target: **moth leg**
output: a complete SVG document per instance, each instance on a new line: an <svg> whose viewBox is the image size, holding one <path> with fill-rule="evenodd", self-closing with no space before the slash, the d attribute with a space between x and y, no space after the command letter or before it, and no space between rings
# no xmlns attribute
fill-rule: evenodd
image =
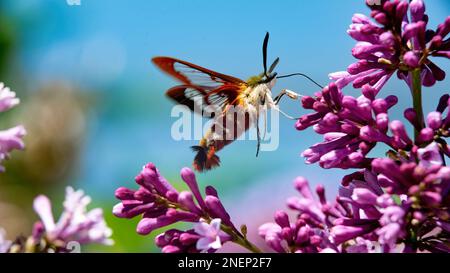
<svg viewBox="0 0 450 273"><path fill-rule="evenodd" d="M262 139L263 140L267 139L266 138L267 132L267 121L268 117L267 119L268 112L266 111L265 110L263 114L264 116L264 133Z"/></svg>
<svg viewBox="0 0 450 273"><path fill-rule="evenodd" d="M274 100L275 105L278 105L283 97L286 96L294 100L298 100L297 99L302 96L293 91L287 89L283 89L280 93L280 94L275 97Z"/></svg>
<svg viewBox="0 0 450 273"><path fill-rule="evenodd" d="M259 155L261 143L260 129L259 126L259 110L258 110L256 123L257 137L257 148L256 157L260 156Z"/></svg>
<svg viewBox="0 0 450 273"><path fill-rule="evenodd" d="M268 111L268 107L266 103L265 102L272 102L273 104L273 100L266 94L264 98L264 102L261 106L263 109L263 111L264 127L262 139L263 141L266 139L267 129Z"/></svg>
<svg viewBox="0 0 450 273"><path fill-rule="evenodd" d="M272 109L278 112L287 118L291 120L297 120L300 118L295 118L287 114L280 109L278 108L280 107L275 107Z"/></svg>
<svg viewBox="0 0 450 273"><path fill-rule="evenodd" d="M281 100L284 96L286 96L294 100L296 100L303 96L295 92L287 89L283 89L280 93L280 94L275 97L274 100L274 104L272 108L272 109L277 111L287 118L293 120L298 120L298 118L295 118L289 115L284 112L279 108L279 104Z"/></svg>

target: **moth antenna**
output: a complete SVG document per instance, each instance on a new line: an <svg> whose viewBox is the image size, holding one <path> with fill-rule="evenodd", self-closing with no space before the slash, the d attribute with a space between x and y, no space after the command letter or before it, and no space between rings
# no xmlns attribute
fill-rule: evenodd
<svg viewBox="0 0 450 273"><path fill-rule="evenodd" d="M270 73L268 74L271 74L278 64L280 60L280 59L278 56L274 61L270 67L268 72Z"/></svg>
<svg viewBox="0 0 450 273"><path fill-rule="evenodd" d="M325 87L321 85L317 82L307 75L302 73L294 73L292 74L285 75L281 76L278 76L277 79L289 78L290 77L299 76L303 77L307 79L322 89Z"/></svg>
<svg viewBox="0 0 450 273"><path fill-rule="evenodd" d="M264 76L268 77L267 76L267 50L269 39L269 32L266 32L265 38L264 38L262 50L263 56L263 60Z"/></svg>

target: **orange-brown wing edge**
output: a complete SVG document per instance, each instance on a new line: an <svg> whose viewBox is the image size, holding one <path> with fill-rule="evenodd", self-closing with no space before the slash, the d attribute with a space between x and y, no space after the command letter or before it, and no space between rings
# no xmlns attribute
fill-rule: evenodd
<svg viewBox="0 0 450 273"><path fill-rule="evenodd" d="M165 57L161 56L162 57L154 57L152 60L153 63L163 71L185 84L191 85L195 84L185 75L181 72L177 71L174 67L175 63L179 63L201 72L210 76L214 82L214 77L222 79L223 81L235 84L247 84L243 80L227 75L216 72L197 65L193 64L189 62L169 57Z"/></svg>

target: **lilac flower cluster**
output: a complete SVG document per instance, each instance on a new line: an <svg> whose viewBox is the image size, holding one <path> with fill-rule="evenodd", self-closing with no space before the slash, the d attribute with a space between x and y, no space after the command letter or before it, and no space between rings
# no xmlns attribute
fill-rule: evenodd
<svg viewBox="0 0 450 273"><path fill-rule="evenodd" d="M13 253L20 252L58 252L62 253L67 252L79 252L81 246L93 243L107 245L111 245L115 242L110 238L112 234L112 230L108 227L103 217L103 211L99 207L88 211L87 207L91 201L90 197L86 195L81 190L75 191L72 187L67 187L65 199L63 204L64 210L56 223L54 220L50 201L46 196L42 195L35 198L33 206L35 211L40 216L40 221L36 222L33 228L32 234L29 238L19 237L13 242L5 241L1 235L0 240L0 250Z"/></svg>
<svg viewBox="0 0 450 273"><path fill-rule="evenodd" d="M205 190L206 197L202 197L193 171L188 168L181 169L181 177L191 191L178 191L159 173L154 164L151 163L145 166L135 180L140 187L136 190L125 188L116 189L116 197L122 201L113 208L114 215L121 218L133 218L140 215L143 217L137 225L137 234L146 235L157 229L171 225L178 222L194 223L194 230L183 231L171 229L156 237L156 245L161 248L163 252L169 253L180 252L214 252L228 241L234 240L246 244L245 236L236 229L217 194L216 190L209 185Z"/></svg>
<svg viewBox="0 0 450 273"><path fill-rule="evenodd" d="M221 230L221 219L217 218L212 220L210 224L203 222L199 222L195 224L193 229L186 231L172 229L158 235L155 239L156 246L162 249L162 253L194 253L203 252L212 253L220 249L224 243L230 241L230 236Z"/></svg>
<svg viewBox="0 0 450 273"><path fill-rule="evenodd" d="M359 61L349 67L348 71L332 73L330 78L334 81L312 97L306 96L301 99L303 108L315 111L300 118L295 126L299 130L304 130L312 126L318 134L324 135L324 142L315 145L302 153L308 164L319 162L323 168L369 168L373 158L367 158L367 154L379 143L384 143L395 151L410 151L416 145L426 145L435 140L439 143L443 152L447 153L448 148L444 138L448 137L449 122L448 118L443 118L443 113L448 107L449 95L443 96L435 112L429 114L425 122L422 111L420 85L429 86L438 80L443 80L446 74L429 60L430 56L449 57L449 41L444 39L450 30L450 17L434 31L426 30L427 17L423 1L419 0L408 2L398 0L394 1L381 1L380 5L370 5L375 23L362 14L356 14L348 32L358 42L352 52ZM404 113L405 118L414 126L418 136L413 140L409 135L403 122L389 119L388 110L398 102L397 97L392 95L385 98L377 98L378 93L395 71L398 71L399 77L407 80L413 94L414 108L406 109ZM360 88L362 95L356 98L342 93L342 89L351 83L356 88ZM421 64L417 66L412 65L410 54L416 54ZM417 71L421 72L415 78L413 71Z"/></svg>
<svg viewBox="0 0 450 273"><path fill-rule="evenodd" d="M50 242L61 241L65 243L75 241L81 244L97 243L111 246L114 242L110 238L112 231L108 227L103 217L103 211L99 207L87 212L87 207L91 201L90 197L86 195L80 190L76 191L69 186L66 190L66 197L64 203L64 210L58 221L55 224L50 201L46 196L40 195L34 201L34 209L41 219L36 225L33 233L36 238L43 237Z"/></svg>
<svg viewBox="0 0 450 273"><path fill-rule="evenodd" d="M278 252L314 253L323 252L367 253L372 252L414 252L418 251L441 252L450 252L450 228L449 213L450 168L443 166L442 162L431 156L426 159L415 158L409 162L398 163L391 159L375 159L372 164L372 171L367 170L356 172L344 178L343 185L335 202L327 202L323 186L318 186L317 190L318 200L314 199L307 181L303 178L298 178L295 182L295 186L302 196L288 199L288 207L298 212L295 222L290 222L287 213L280 211L275 214L275 223L268 223L261 226L259 232L271 248ZM421 153L439 154L438 146L434 142Z"/></svg>
<svg viewBox="0 0 450 273"><path fill-rule="evenodd" d="M425 126L419 123L418 114L414 109L410 108L405 110L404 117L412 124L415 129L419 133L416 140L416 145L421 146L429 144L434 141L439 144L441 152L450 157L450 152L449 148L445 139L450 136L450 95L445 93L441 98L436 108L436 111L431 112L426 116L425 121Z"/></svg>
<svg viewBox="0 0 450 273"><path fill-rule="evenodd" d="M289 208L298 212L297 217L291 222L287 213L283 211L276 212L274 218L276 223L266 223L259 228L259 235L264 238L266 242L271 248L280 253L316 253L325 252L330 250L337 251L337 247L335 243L330 240L330 232L329 228L334 220L346 213L338 204L332 204L328 202L325 196L325 191L322 186L318 186L316 190L319 200L318 202L312 193L307 180L302 177L298 177L294 183L295 187L301 195L301 198L293 197L287 200Z"/></svg>
<svg viewBox="0 0 450 273"><path fill-rule="evenodd" d="M442 165L442 161L432 156L420 159L413 154L410 162L406 161L399 163L387 158L376 159L372 164L372 172L358 179L356 174L347 187L342 188L340 198L359 212L358 218L364 219L364 224L356 222L352 223L343 221L340 225L346 228L356 226L363 227L367 225L377 228L370 234L362 233L366 236L378 237L378 241L381 245L384 251L390 251L397 248L399 243L404 245L404 252L414 252L418 250L436 252L443 251L450 252L449 214L450 168ZM439 154L438 146L434 143L423 149L420 153Z"/></svg>
<svg viewBox="0 0 450 273"><path fill-rule="evenodd" d="M312 126L317 133L324 135L324 142L315 145L302 153L308 164L319 162L323 168L357 168L366 167L370 165L371 160L365 157L374 148L378 140L382 137L388 145L408 145L403 142L401 137L405 128L398 128L396 123L391 124L391 130L394 136L390 138L386 136L389 128L389 123L388 110L396 104L398 99L394 96L390 96L384 99L376 99L372 97L361 96L357 98L350 96L345 96L335 83L332 83L320 92L316 93L315 97L306 96L302 98L302 104L305 109L310 109L316 112L303 116L297 122L295 127L299 130L304 130Z"/></svg>
<svg viewBox="0 0 450 273"><path fill-rule="evenodd" d="M444 153L450 157L450 149L445 140L449 136L450 122L450 114L444 115L450 108L450 96L447 94L442 97L435 111L428 114L426 120L426 126L420 125L416 110L409 108L404 111L404 116L419 133L417 139L410 137L403 122L398 120L389 121L388 110L397 103L397 97L391 95L384 99L369 98L363 95L357 98L350 96L345 96L335 83L331 83L314 97L306 96L302 98L302 108L314 110L315 112L301 117L296 124L297 130L304 130L312 126L316 133L324 135L324 142L316 144L302 153L306 159L306 163L311 164L319 162L320 166L324 168L341 168L341 169L370 167L373 158L367 158L368 153L379 143L384 143L395 151L411 151L415 145L421 146L429 144L435 140Z"/></svg>
<svg viewBox="0 0 450 273"><path fill-rule="evenodd" d="M389 79L397 72L398 77L405 80L408 84L412 86L412 79L409 71L420 69L421 78L424 86L432 86L438 81L445 80L445 72L432 61L429 57L437 57L450 58L450 41L446 39L450 31L450 16L446 18L445 22L439 25L436 30L428 29L427 25L429 20L423 0L404 1L400 0L382 0L379 5L368 4L371 10L371 16L374 21L362 14L354 14L348 34L358 42L351 52L359 61L349 66L347 71L331 74L332 78L341 89L352 82L355 88L363 88L363 92L369 92L376 95Z"/></svg>
<svg viewBox="0 0 450 273"><path fill-rule="evenodd" d="M288 207L299 212L295 221L291 223L284 212L276 212L275 223L264 224L260 229L260 234L276 252L292 252L450 252L450 196L449 168L445 165L446 157L450 156L447 140L450 130L450 94L442 96L435 111L423 116L421 96L422 86L430 86L445 79L445 73L430 60L432 56L449 58L449 40L445 40L450 30L450 17L434 31L426 29L428 19L423 1L385 1L377 5L370 5L375 23L361 13L354 16L348 34L359 42L351 53L360 60L349 67L347 71L330 74L333 82L312 97L302 97L302 107L315 111L300 118L296 124L298 131L313 127L316 133L324 135L325 141L315 145L303 152L307 163L319 163L322 168L360 169L342 179L342 186L334 202L327 202L322 185L317 188L318 202L313 198L306 181L301 177L294 183L303 197L288 199ZM404 110L404 117L413 126L415 133L413 137L408 134L407 127L401 120L390 120L388 110L397 103L397 97L391 95L383 99L377 98L378 93L395 72L408 83L413 97L414 107ZM370 158L369 153L380 142L390 147L386 158ZM351 83L363 93L359 98L344 95L342 90Z"/></svg>
<svg viewBox="0 0 450 273"><path fill-rule="evenodd" d="M1 164L4 160L8 159L12 150L17 149L21 150L25 148L22 138L25 136L26 132L23 126L20 125L10 129L2 131L0 129L0 172L4 172L5 170ZM20 100L16 96L15 92L13 92L0 81L0 112L4 112L11 109L20 103Z"/></svg>

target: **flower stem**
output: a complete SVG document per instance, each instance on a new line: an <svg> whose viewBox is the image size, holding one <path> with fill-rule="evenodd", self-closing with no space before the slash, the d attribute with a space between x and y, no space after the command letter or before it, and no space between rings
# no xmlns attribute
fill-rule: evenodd
<svg viewBox="0 0 450 273"><path fill-rule="evenodd" d="M420 129L424 128L424 118L422 102L422 88L421 71L420 69L416 69L411 72L411 77L412 83L411 90L413 101L413 107L416 112L417 116L417 121L419 126L420 127L415 130L415 140L417 140L419 136L420 132L419 128Z"/></svg>
<svg viewBox="0 0 450 273"><path fill-rule="evenodd" d="M244 236L236 231L232 228L222 224L222 230L226 233L231 236L233 242L239 245L253 253L262 253L262 252L257 246L252 243Z"/></svg>
<svg viewBox="0 0 450 273"><path fill-rule="evenodd" d="M262 251L256 246L245 238L238 236L236 241L235 239L234 241L235 243L241 246L254 253L262 253Z"/></svg>
<svg viewBox="0 0 450 273"><path fill-rule="evenodd" d="M223 224L222 223L221 228L221 229L231 237L233 242L237 244L254 253L262 253L262 252L257 246L252 243L243 235L239 233L236 229ZM157 201L162 204L164 204L168 207L174 208L189 212L189 209L186 208L177 203L173 202L170 201L164 198L158 198ZM208 223L212 222L211 221L211 217L206 214L201 217Z"/></svg>

